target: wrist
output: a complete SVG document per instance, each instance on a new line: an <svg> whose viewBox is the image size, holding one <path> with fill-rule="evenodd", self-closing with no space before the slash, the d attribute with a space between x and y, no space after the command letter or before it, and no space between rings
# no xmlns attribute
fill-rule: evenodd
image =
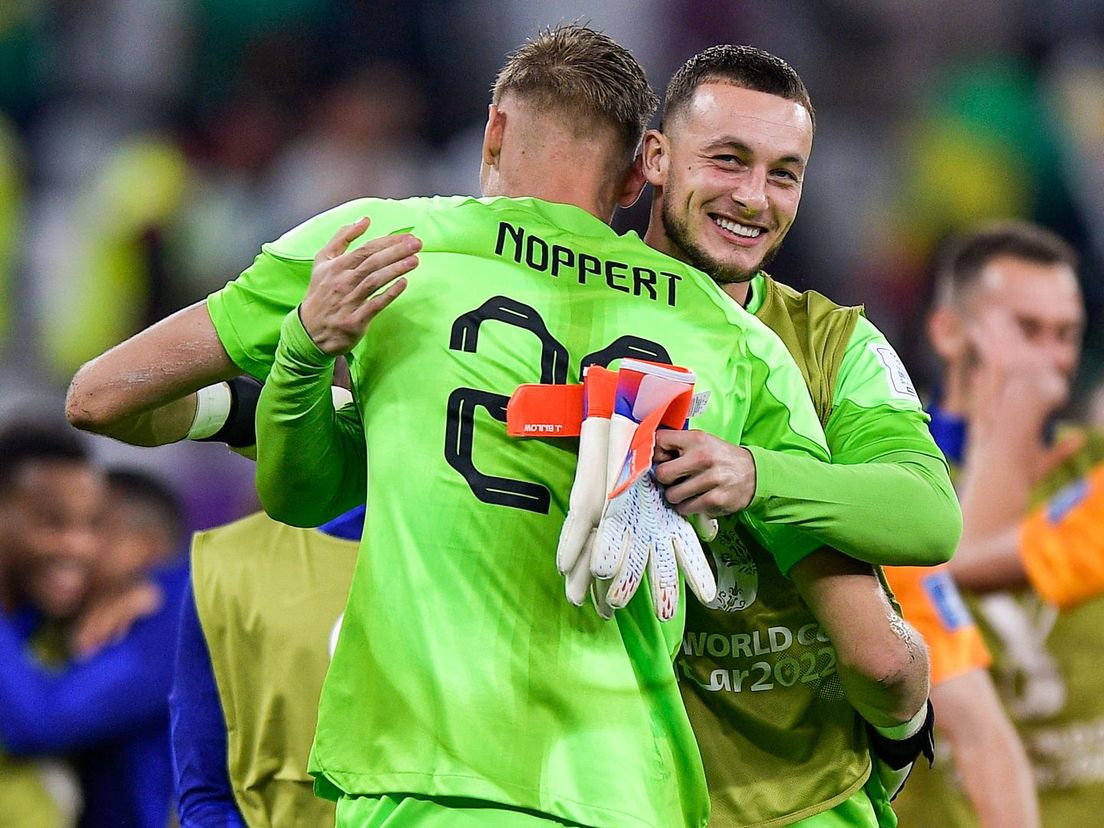
<svg viewBox="0 0 1104 828"><path fill-rule="evenodd" d="M314 347L319 353L327 357L334 358L341 355L341 349L335 346L330 337L326 335L324 326L313 318L305 299L296 309L294 313L298 321L298 325Z"/></svg>
<svg viewBox="0 0 1104 828"><path fill-rule="evenodd" d="M332 365L339 354L331 354L316 341L304 322L301 314L302 304L286 316L281 328L281 346L297 363L314 368L323 368Z"/></svg>
<svg viewBox="0 0 1104 828"><path fill-rule="evenodd" d="M771 495L772 471L770 464L770 451L758 447L740 446L750 459L752 486L751 497L746 507L752 510L764 506Z"/></svg>

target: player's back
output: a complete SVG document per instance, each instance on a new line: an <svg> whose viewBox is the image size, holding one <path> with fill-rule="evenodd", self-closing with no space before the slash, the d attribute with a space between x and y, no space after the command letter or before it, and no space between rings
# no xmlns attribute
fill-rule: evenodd
<svg viewBox="0 0 1104 828"><path fill-rule="evenodd" d="M706 813L705 781L670 663L668 641L645 600L637 600L611 624L567 603L552 560L575 467L575 440L509 440L504 425L507 396L522 382L579 382L581 366L632 356L687 365L714 395L709 411L695 424L738 440L750 393L747 339L762 337L761 325L727 301L707 278L573 207L530 200L431 199L409 225L423 243L420 265L403 296L376 318L350 360L371 462L365 538L341 638L323 696L314 760L316 769L346 792L399 791L490 800L545 812L592 825L703 824Z"/></svg>

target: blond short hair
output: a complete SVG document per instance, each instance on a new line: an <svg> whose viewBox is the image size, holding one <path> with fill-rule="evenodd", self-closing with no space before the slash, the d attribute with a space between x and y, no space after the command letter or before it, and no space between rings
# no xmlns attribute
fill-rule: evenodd
<svg viewBox="0 0 1104 828"><path fill-rule="evenodd" d="M568 124L579 135L593 134L596 126L607 125L616 129L624 155L631 161L659 101L648 83L643 69L630 52L603 33L578 24L570 24L542 31L509 55L493 86L493 102L497 104L508 94L514 95L543 109L555 109L571 120Z"/></svg>

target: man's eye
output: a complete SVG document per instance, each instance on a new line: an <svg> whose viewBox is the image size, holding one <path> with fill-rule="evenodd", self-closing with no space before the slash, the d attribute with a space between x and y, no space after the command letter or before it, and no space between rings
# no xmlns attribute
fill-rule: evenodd
<svg viewBox="0 0 1104 828"><path fill-rule="evenodd" d="M1041 331L1041 326L1032 320L1024 319L1020 319L1020 326L1021 330L1025 335L1030 336L1036 335Z"/></svg>
<svg viewBox="0 0 1104 828"><path fill-rule="evenodd" d="M796 173L790 170L784 169L774 170L774 174L776 177L784 179L791 182L797 182L800 180Z"/></svg>

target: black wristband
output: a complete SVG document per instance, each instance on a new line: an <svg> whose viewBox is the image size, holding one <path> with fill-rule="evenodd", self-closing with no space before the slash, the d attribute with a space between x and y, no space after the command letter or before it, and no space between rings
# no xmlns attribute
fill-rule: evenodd
<svg viewBox="0 0 1104 828"><path fill-rule="evenodd" d="M197 439L196 442L221 442L233 448L242 448L254 445L256 441L255 416L260 392L262 384L251 376L241 375L227 381L230 391L230 408L226 421L218 431L207 437Z"/></svg>
<svg viewBox="0 0 1104 828"><path fill-rule="evenodd" d="M880 733L872 726L868 726L868 730L871 748L884 763L894 770L901 770L917 760L922 755L926 758L930 768L934 762L934 727L935 715L930 698L927 702L927 716L924 723L916 733L906 739L898 740L890 739Z"/></svg>

